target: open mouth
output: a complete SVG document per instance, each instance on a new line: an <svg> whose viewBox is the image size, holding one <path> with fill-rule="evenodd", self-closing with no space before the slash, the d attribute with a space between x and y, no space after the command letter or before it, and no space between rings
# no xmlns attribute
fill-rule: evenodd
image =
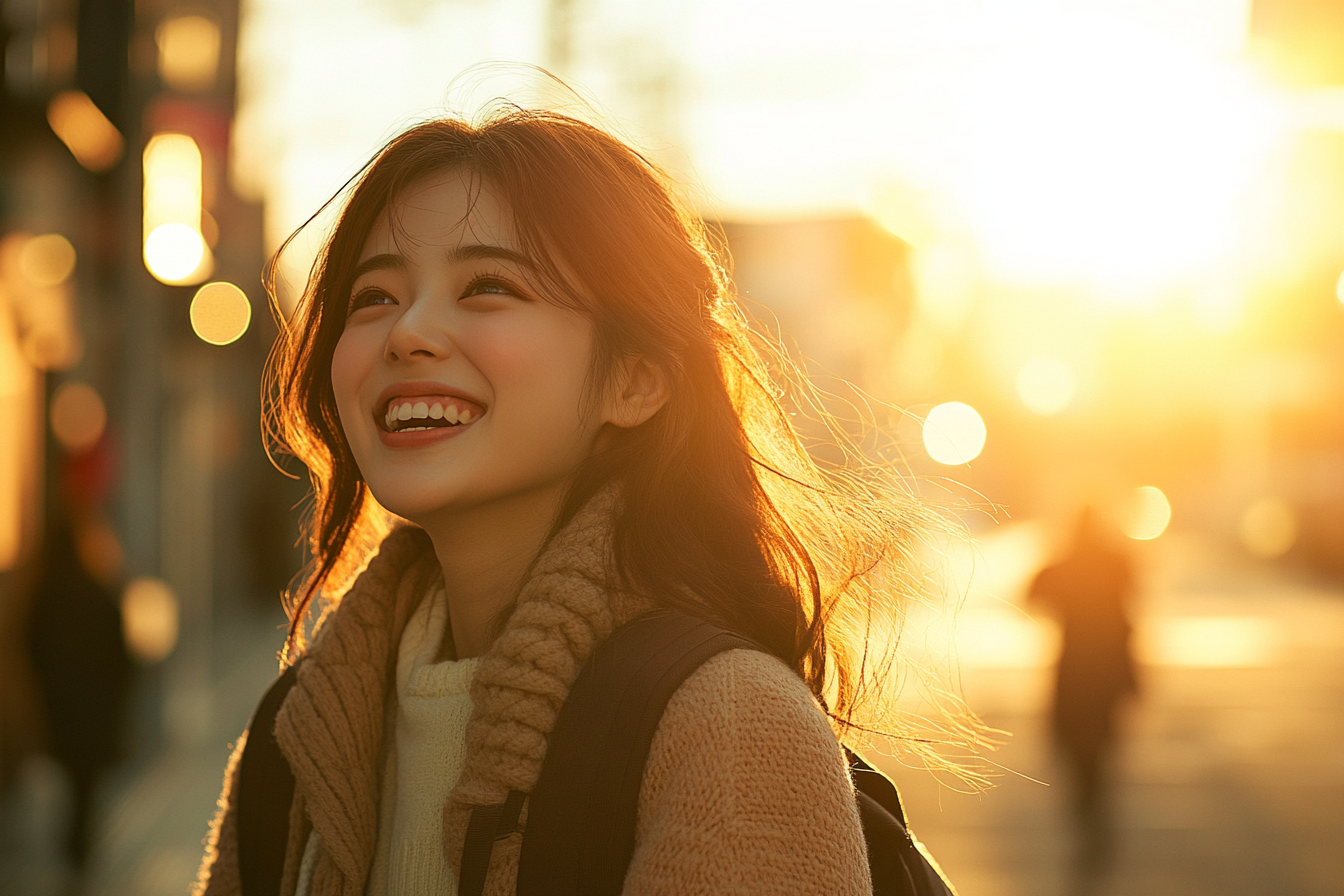
<svg viewBox="0 0 1344 896"><path fill-rule="evenodd" d="M448 396L417 396L412 398L394 398L390 400L384 413L378 421L383 429L389 432L408 432L447 428L465 425L477 419L484 413L483 409L462 399Z"/></svg>

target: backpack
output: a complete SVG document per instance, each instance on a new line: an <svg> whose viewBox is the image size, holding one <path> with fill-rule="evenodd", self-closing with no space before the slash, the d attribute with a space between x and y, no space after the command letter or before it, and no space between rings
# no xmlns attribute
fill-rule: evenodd
<svg viewBox="0 0 1344 896"><path fill-rule="evenodd" d="M494 842L515 832L524 802L529 802L527 826L523 833L517 896L619 896L633 851L639 791L652 739L671 694L706 660L728 649L764 649L751 641L701 619L659 610L635 619L606 638L582 670L557 718L534 793L511 791L504 804L475 808L469 821L459 874L459 896L481 896ZM239 860L244 896L277 893L283 862L294 781L273 737L274 715L293 681L293 666L271 687L257 709L250 735L241 760L238 804ZM875 896L955 896L955 892L919 842L910 833L895 785L855 754L846 750L866 843Z"/></svg>

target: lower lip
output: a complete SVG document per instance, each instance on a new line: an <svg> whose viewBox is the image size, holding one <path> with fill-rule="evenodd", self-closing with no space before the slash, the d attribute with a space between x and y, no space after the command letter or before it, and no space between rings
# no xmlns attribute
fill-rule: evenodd
<svg viewBox="0 0 1344 896"><path fill-rule="evenodd" d="M378 431L382 443L389 448L398 449L414 449L429 446L455 437L476 423L473 421L465 424L408 432L390 432L379 427Z"/></svg>

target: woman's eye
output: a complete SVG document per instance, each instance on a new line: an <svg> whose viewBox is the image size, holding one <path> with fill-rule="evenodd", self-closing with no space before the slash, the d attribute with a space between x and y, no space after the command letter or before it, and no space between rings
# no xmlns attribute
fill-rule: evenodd
<svg viewBox="0 0 1344 896"><path fill-rule="evenodd" d="M490 277L477 277L468 283L462 294L462 299L478 295L492 295L515 296L520 295L518 289L506 281Z"/></svg>
<svg viewBox="0 0 1344 896"><path fill-rule="evenodd" d="M395 304L395 299L381 289L367 288L355 294L351 301L349 310L352 312L360 308L377 305Z"/></svg>

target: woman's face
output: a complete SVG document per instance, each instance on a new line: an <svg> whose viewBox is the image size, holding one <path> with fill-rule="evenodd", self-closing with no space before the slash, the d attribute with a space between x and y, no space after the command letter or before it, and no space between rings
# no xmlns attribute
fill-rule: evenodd
<svg viewBox="0 0 1344 896"><path fill-rule="evenodd" d="M585 316L551 302L534 286L538 279L516 242L509 208L490 187L470 183L470 173L450 170L415 183L393 202L364 244L349 298L351 309L333 355L331 376L340 419L358 467L376 499L389 510L412 521L532 493L563 489L592 448L607 417L602 400L585 401L594 347L593 327Z"/></svg>

